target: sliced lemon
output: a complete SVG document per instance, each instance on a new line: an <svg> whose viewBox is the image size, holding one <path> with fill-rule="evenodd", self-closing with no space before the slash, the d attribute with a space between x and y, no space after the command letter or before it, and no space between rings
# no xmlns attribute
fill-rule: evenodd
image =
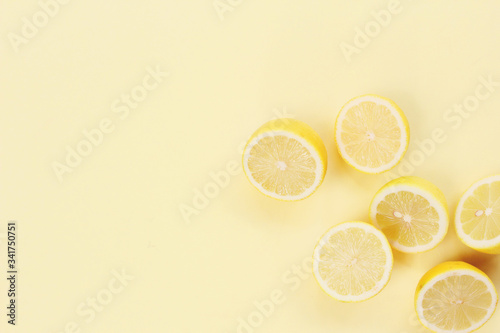
<svg viewBox="0 0 500 333"><path fill-rule="evenodd" d="M347 302L358 302L366 300L378 294L387 284L390 278L393 264L393 257L391 248L385 236L377 229L371 225L363 222L345 222L331 228L322 237L316 246L313 257L313 273L321 288L330 296L340 301Z"/></svg>
<svg viewBox="0 0 500 333"><path fill-rule="evenodd" d="M448 230L449 220L446 200L442 192L433 183L418 177L400 177L384 185L375 195L370 206L370 221L385 234L393 247L401 252L410 253L424 252L437 246L444 238Z"/></svg>
<svg viewBox="0 0 500 333"><path fill-rule="evenodd" d="M311 195L323 181L327 166L327 153L323 142L320 137L309 125L294 119L283 118L268 122L258 129L250 138L243 152L243 168L248 179L259 191L273 198L290 201L303 199Z"/></svg>
<svg viewBox="0 0 500 333"><path fill-rule="evenodd" d="M497 293L492 282L485 273L475 267L464 262L445 262L435 267L426 273L419 282L415 295L415 306L418 317L423 325L434 332L441 333L451 332L456 333L466 333L476 330L485 324L490 318L495 310L498 299Z"/></svg>
<svg viewBox="0 0 500 333"><path fill-rule="evenodd" d="M354 98L345 104L340 111L336 120L335 131L337 147L340 154L347 163L356 169L365 173L376 174L389 170L398 164L402 159L408 147L410 134L408 122L402 110L390 99L375 95L369 94Z"/></svg>
<svg viewBox="0 0 500 333"><path fill-rule="evenodd" d="M472 248L482 252L494 254L500 254L500 175L496 175L481 180L472 185L464 194L458 204L455 216L455 224L457 233L462 242Z"/></svg>

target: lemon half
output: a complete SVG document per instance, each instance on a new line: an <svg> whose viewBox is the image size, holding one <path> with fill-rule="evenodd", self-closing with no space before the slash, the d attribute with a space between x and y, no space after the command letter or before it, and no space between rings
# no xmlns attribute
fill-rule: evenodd
<svg viewBox="0 0 500 333"><path fill-rule="evenodd" d="M500 254L500 175L496 175L481 180L472 185L464 194L458 204L455 216L455 224L457 233L462 242L468 246L482 252L493 254Z"/></svg>
<svg viewBox="0 0 500 333"><path fill-rule="evenodd" d="M294 119L283 118L268 122L258 129L250 138L243 152L243 169L250 182L261 192L273 198L290 201L300 200L309 196L319 187L323 180L327 169L327 153L323 142L320 137L309 125Z"/></svg>
<svg viewBox="0 0 500 333"><path fill-rule="evenodd" d="M496 290L492 282L485 273L475 267L464 262L445 262L435 267L426 273L419 282L415 295L415 306L418 317L423 325L434 332L443 333L467 333L478 329L487 322L495 310L498 299Z"/></svg>
<svg viewBox="0 0 500 333"><path fill-rule="evenodd" d="M418 177L400 177L384 185L375 195L370 206L370 221L385 234L393 247L401 252L410 253L424 252L437 246L444 238L448 230L449 222L447 203L443 193L433 183Z"/></svg>
<svg viewBox="0 0 500 333"><path fill-rule="evenodd" d="M321 288L330 296L340 301L347 302L358 302L366 300L378 294L387 284L390 278L393 265L393 257L391 248L385 236L377 229L368 223L360 222L345 222L331 228L325 233L316 246L313 256L313 273Z"/></svg>
<svg viewBox="0 0 500 333"><path fill-rule="evenodd" d="M391 99L371 94L355 97L345 104L340 111L336 121L335 132L337 147L341 156L349 165L362 172L373 174L384 172L396 166L402 159L408 147L410 134L408 121L400 108Z"/></svg>

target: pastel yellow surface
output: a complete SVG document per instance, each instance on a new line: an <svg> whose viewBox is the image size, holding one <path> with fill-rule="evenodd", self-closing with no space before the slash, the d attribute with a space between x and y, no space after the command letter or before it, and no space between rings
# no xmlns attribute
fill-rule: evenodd
<svg viewBox="0 0 500 333"><path fill-rule="evenodd" d="M474 264L487 273L498 288L500 284L500 257L477 253L459 242L453 227L438 248L419 256L396 253L391 281L381 293L365 303L347 304L334 301L317 286L310 269L312 252L319 237L334 224L354 220L368 221L368 207L375 192L391 178L409 174L429 179L444 192L452 213L462 193L477 180L499 172L500 110L499 1L362 0L358 1L222 0L214 0L68 1L44 21L39 1L0 1L0 271L5 274L7 221L19 221L18 326L6 324L7 280L0 278L1 332L73 332L278 333L284 332L427 333L417 320L412 303L417 283L426 271L443 261L461 260ZM328 152L328 169L323 183L311 197L299 202L279 202L254 190L241 170L241 151L249 136L262 124L276 117L292 117L308 123L322 138ZM411 126L411 143L402 163L382 175L365 175L349 167L336 153L333 128L339 109L352 97L371 92L394 100L403 110ZM500 324L498 312L479 332L496 333ZM80 159L67 152L77 149L88 155ZM40 28L30 29L24 26L35 19ZM92 145L83 132L95 134Z"/></svg>

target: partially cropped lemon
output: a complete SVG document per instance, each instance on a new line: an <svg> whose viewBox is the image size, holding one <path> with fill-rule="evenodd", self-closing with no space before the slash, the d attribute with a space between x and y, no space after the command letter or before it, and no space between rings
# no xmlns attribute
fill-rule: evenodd
<svg viewBox="0 0 500 333"><path fill-rule="evenodd" d="M433 183L418 177L400 177L384 185L375 195L370 206L370 221L385 234L393 247L401 252L410 253L424 252L437 246L444 238L447 232L449 224L448 210L446 200L442 192Z"/></svg>
<svg viewBox="0 0 500 333"><path fill-rule="evenodd" d="M320 137L309 125L294 119L283 118L268 122L258 129L250 138L243 152L243 169L250 182L261 192L273 198L290 201L300 200L309 196L319 187L323 180L327 169L327 153L323 142Z"/></svg>
<svg viewBox="0 0 500 333"><path fill-rule="evenodd" d="M393 264L393 254L386 237L376 228L366 222L344 222L329 229L322 237L316 246L313 256L313 273L321 288L329 295L337 300L345 302L358 302L366 300L378 294L387 284L391 275Z"/></svg>
<svg viewBox="0 0 500 333"><path fill-rule="evenodd" d="M495 310L498 299L496 290L492 282L485 273L473 266L464 262L445 262L435 267L426 273L419 282L415 295L415 306L418 317L422 324L433 332L442 333L467 333L477 330L489 320Z"/></svg>
<svg viewBox="0 0 500 333"><path fill-rule="evenodd" d="M482 252L493 254L500 254L500 175L496 175L481 180L473 184L464 194L458 204L455 216L455 224L457 233L462 242L472 248Z"/></svg>
<svg viewBox="0 0 500 333"><path fill-rule="evenodd" d="M360 171L371 174L381 173L394 167L402 160L409 144L410 133L408 121L400 108L391 99L371 94L355 97L345 104L340 111L336 121L335 132L337 147L342 158L350 165Z"/></svg>

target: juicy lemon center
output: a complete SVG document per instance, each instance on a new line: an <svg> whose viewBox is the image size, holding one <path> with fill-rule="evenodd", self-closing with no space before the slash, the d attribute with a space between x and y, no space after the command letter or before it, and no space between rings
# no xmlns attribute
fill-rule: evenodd
<svg viewBox="0 0 500 333"><path fill-rule="evenodd" d="M282 171L286 170L287 166L286 162L282 161L278 161L276 164L277 168Z"/></svg>
<svg viewBox="0 0 500 333"><path fill-rule="evenodd" d="M397 218L402 220L402 221L406 223L405 227L410 227L409 224L411 221L412 223L412 216L408 214L403 214L398 211L394 211L393 215Z"/></svg>
<svg viewBox="0 0 500 333"><path fill-rule="evenodd" d="M319 273L322 279L327 283L328 287L343 296L352 295L357 296L367 292L374 288L381 279L384 273L384 268L388 259L383 249L382 243L374 234L355 228L352 228L332 234L321 250L319 258Z"/></svg>
<svg viewBox="0 0 500 333"><path fill-rule="evenodd" d="M377 207L377 212L376 219L381 229L391 241L395 241L404 246L413 247L430 243L439 230L439 215L435 208L431 206L428 200L421 196L408 191L401 191L388 194L380 203Z"/></svg>
<svg viewBox="0 0 500 333"><path fill-rule="evenodd" d="M460 218L462 225L463 231L475 240L490 240L499 236L500 234L500 182L496 182L489 184L484 184L478 187L464 202Z"/></svg>
<svg viewBox="0 0 500 333"><path fill-rule="evenodd" d="M367 139L368 142L374 141L376 137L374 133L372 131L369 131L366 133Z"/></svg>
<svg viewBox="0 0 500 333"><path fill-rule="evenodd" d="M311 187L316 179L316 162L310 151L297 140L283 135L278 135L274 136L267 136L258 141L251 149L248 161L248 167L254 180L258 183L266 190L283 196L292 195L299 195Z"/></svg>
<svg viewBox="0 0 500 333"><path fill-rule="evenodd" d="M466 329L483 319L487 313L487 309L491 306L492 298L484 282L480 281L469 275L454 275L439 281L430 289L426 293L423 300L424 316L427 320L442 329L450 331L454 330L458 331Z"/></svg>
<svg viewBox="0 0 500 333"><path fill-rule="evenodd" d="M479 217L483 215L484 213L486 216L490 216L493 212L493 209L492 208L488 208L485 210L477 210L475 214L476 217Z"/></svg>
<svg viewBox="0 0 500 333"><path fill-rule="evenodd" d="M375 168L381 165L387 164L393 160L401 145L401 131L396 118L387 107L373 102L362 102L348 110L345 116L342 126L341 140L345 146L346 153L360 165L366 167Z"/></svg>

